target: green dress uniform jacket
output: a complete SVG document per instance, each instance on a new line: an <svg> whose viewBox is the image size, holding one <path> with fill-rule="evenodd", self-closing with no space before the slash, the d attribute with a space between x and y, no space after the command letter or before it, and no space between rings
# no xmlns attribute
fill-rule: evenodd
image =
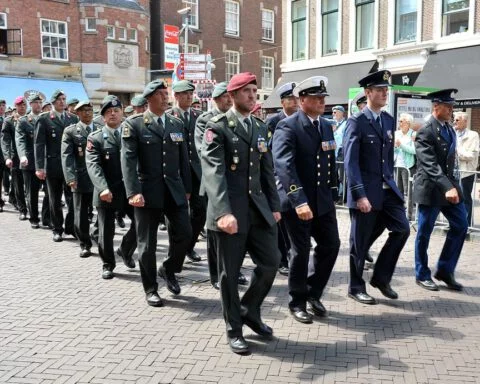
<svg viewBox="0 0 480 384"><path fill-rule="evenodd" d="M126 119L122 127L122 169L126 191L128 198L137 194L143 194L146 208L163 208L167 187L177 206L187 205L186 194L191 193L191 177L183 124L179 119L169 115L165 115L165 127L161 127L151 112L147 111L142 114L133 115Z"/></svg>
<svg viewBox="0 0 480 384"><path fill-rule="evenodd" d="M12 116L8 116L5 120L1 129L1 146L3 154L3 162L10 158L13 162L13 168L19 168L19 158L17 152L16 144L15 139L15 127L18 121Z"/></svg>
<svg viewBox="0 0 480 384"><path fill-rule="evenodd" d="M236 217L238 224L238 232L246 234L249 226L249 200L256 207L266 223L271 226L276 224L272 212L280 212L280 203L275 184L273 169L272 156L267 146L268 132L266 125L262 120L252 116L252 133L250 138L233 111L229 110L224 114L213 117L207 124L202 147L202 166L204 174L205 185L208 197L207 222L207 229L221 231L217 226L217 220L224 215L231 213Z"/></svg>
<svg viewBox="0 0 480 384"><path fill-rule="evenodd" d="M20 118L16 126L16 132L15 137L18 154L18 158L26 157L28 161L28 166L21 166L21 169L26 170L35 170L34 145L34 135L35 123L38 116L31 114L29 114Z"/></svg>

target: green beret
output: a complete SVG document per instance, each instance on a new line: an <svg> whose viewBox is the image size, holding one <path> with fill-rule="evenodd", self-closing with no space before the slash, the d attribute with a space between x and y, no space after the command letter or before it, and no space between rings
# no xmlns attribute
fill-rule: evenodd
<svg viewBox="0 0 480 384"><path fill-rule="evenodd" d="M200 103L200 100L196 98L193 98L192 100L192 104L199 103Z"/></svg>
<svg viewBox="0 0 480 384"><path fill-rule="evenodd" d="M79 102L80 101L76 98L72 98L67 101L67 105L69 106L73 104L78 104Z"/></svg>
<svg viewBox="0 0 480 384"><path fill-rule="evenodd" d="M53 103L56 101L59 96L64 95L65 97L65 93L61 90L58 89L54 91L51 97L50 102Z"/></svg>
<svg viewBox="0 0 480 384"><path fill-rule="evenodd" d="M112 100L117 99L117 96L113 95L107 95L107 97L106 95L102 101L102 104L106 103Z"/></svg>
<svg viewBox="0 0 480 384"><path fill-rule="evenodd" d="M158 89L167 89L167 84L163 81L159 80L155 80L147 84L143 92L142 96L145 98L146 98L156 91Z"/></svg>
<svg viewBox="0 0 480 384"><path fill-rule="evenodd" d="M191 81L185 80L181 80L176 82L172 85L172 88L173 92L177 93L189 91L193 91L195 90L195 86L194 85Z"/></svg>
<svg viewBox="0 0 480 384"><path fill-rule="evenodd" d="M6 104L6 100L5 99L1 99L0 97L0 104Z"/></svg>
<svg viewBox="0 0 480 384"><path fill-rule="evenodd" d="M28 102L31 103L37 101L43 101L42 97L37 93L31 93L28 98ZM1 103L1 99L0 101Z"/></svg>
<svg viewBox="0 0 480 384"><path fill-rule="evenodd" d="M213 98L216 98L222 96L223 94L227 92L227 88L228 82L220 82L222 83L218 83L214 88L212 95Z"/></svg>
<svg viewBox="0 0 480 384"><path fill-rule="evenodd" d="M134 111L133 106L129 105L130 106L125 107L124 112L127 113L133 113Z"/></svg>
<svg viewBox="0 0 480 384"><path fill-rule="evenodd" d="M42 104L42 109L47 106L52 104L50 103L52 102L46 101L44 101Z"/></svg>
<svg viewBox="0 0 480 384"><path fill-rule="evenodd" d="M78 102L74 109L76 111L80 109L85 106L89 106L89 107L93 108L93 104L88 100L83 100Z"/></svg>
<svg viewBox="0 0 480 384"><path fill-rule="evenodd" d="M117 97L113 95L108 95L114 97L110 97L109 100L108 100L102 104L100 112L102 116L103 116L107 108L115 107L122 108L122 105L120 101Z"/></svg>
<svg viewBox="0 0 480 384"><path fill-rule="evenodd" d="M147 101L144 97L140 96L136 96L132 98L131 103L132 106L139 107L144 106L147 102Z"/></svg>

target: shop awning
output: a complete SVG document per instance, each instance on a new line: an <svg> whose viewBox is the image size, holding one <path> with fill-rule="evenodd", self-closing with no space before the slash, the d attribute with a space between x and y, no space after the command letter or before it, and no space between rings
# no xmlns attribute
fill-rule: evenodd
<svg viewBox="0 0 480 384"><path fill-rule="evenodd" d="M358 80L365 76L369 73L376 61L368 61L349 64L327 67L312 68L312 69L283 73L281 81L277 85L268 98L263 104L262 108L281 108L280 98L276 95L276 89L283 84L290 82L300 82L308 77L321 75L328 77L328 82L327 89L330 96L326 98L327 105L348 104L348 92L349 88L358 87Z"/></svg>
<svg viewBox="0 0 480 384"><path fill-rule="evenodd" d="M51 95L56 89L60 89L65 92L67 99L74 98L81 100L89 99L88 96L82 83L77 81L66 81L42 79L17 77L12 77L0 76L0 98L6 100L8 105L13 105L14 99L18 96L25 96L33 92L37 92L41 94L44 99L49 100Z"/></svg>
<svg viewBox="0 0 480 384"><path fill-rule="evenodd" d="M479 69L480 45L473 46L448 50L431 52L425 65L414 85L419 86L432 87L441 89L446 88L456 88L460 91L454 96L457 100L480 99L480 80Z"/></svg>

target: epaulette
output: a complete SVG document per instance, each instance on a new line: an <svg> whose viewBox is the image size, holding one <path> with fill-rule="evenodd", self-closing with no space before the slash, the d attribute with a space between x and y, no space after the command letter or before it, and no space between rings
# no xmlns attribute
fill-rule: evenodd
<svg viewBox="0 0 480 384"><path fill-rule="evenodd" d="M100 129L98 129L94 131L92 131L89 135L89 136L93 136L91 137L98 135L102 132L102 131L101 127Z"/></svg>
<svg viewBox="0 0 480 384"><path fill-rule="evenodd" d="M26 118L30 116L28 115L23 115L25 116L21 116L17 121L19 122L28 119Z"/></svg>
<svg viewBox="0 0 480 384"><path fill-rule="evenodd" d="M212 117L211 121L215 123L216 123L222 119L222 118L226 118L226 114L224 113L217 115L213 117Z"/></svg>
<svg viewBox="0 0 480 384"><path fill-rule="evenodd" d="M39 118L43 116L49 115L50 113L50 111L47 111L40 113L38 117Z"/></svg>
<svg viewBox="0 0 480 384"><path fill-rule="evenodd" d="M183 126L183 120L177 116L172 114L167 114L167 116L173 120L178 122L182 124Z"/></svg>
<svg viewBox="0 0 480 384"><path fill-rule="evenodd" d="M260 122L265 124L265 121L264 120L260 118L255 115L252 114L251 116Z"/></svg>
<svg viewBox="0 0 480 384"><path fill-rule="evenodd" d="M128 117L126 120L140 118L138 117L143 117L143 113L138 113L134 114Z"/></svg>

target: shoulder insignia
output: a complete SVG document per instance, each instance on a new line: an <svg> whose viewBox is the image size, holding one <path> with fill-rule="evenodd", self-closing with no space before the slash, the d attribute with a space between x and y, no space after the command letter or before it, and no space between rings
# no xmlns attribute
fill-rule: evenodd
<svg viewBox="0 0 480 384"><path fill-rule="evenodd" d="M183 122L178 116L170 114L165 115L169 118L170 118L170 122L175 121L182 124L183 126Z"/></svg>
<svg viewBox="0 0 480 384"><path fill-rule="evenodd" d="M213 130L210 128L208 128L205 132L205 142L209 144L213 142L213 135L214 137Z"/></svg>
<svg viewBox="0 0 480 384"><path fill-rule="evenodd" d="M125 138L129 138L130 136L130 127L126 124L124 124L122 128L122 137Z"/></svg>
<svg viewBox="0 0 480 384"><path fill-rule="evenodd" d="M215 116L210 120L213 121L215 123L222 119L224 116L225 118L225 114L220 114Z"/></svg>
<svg viewBox="0 0 480 384"><path fill-rule="evenodd" d="M91 151L93 148L93 142L91 140L87 140L86 150L87 149L89 151Z"/></svg>

